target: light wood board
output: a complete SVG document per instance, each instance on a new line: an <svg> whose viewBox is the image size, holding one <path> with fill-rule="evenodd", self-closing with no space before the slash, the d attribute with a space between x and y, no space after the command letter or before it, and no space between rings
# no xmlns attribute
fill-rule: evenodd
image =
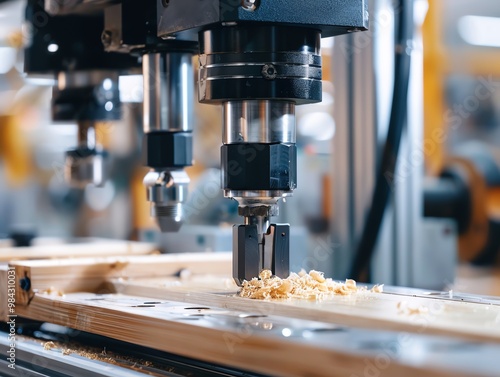
<svg viewBox="0 0 500 377"><path fill-rule="evenodd" d="M79 257L126 256L150 254L158 250L156 245L150 243L129 241L109 240L98 240L91 242L85 242L70 244L49 244L26 247L0 247L0 262L8 262L17 260L63 258Z"/></svg>
<svg viewBox="0 0 500 377"><path fill-rule="evenodd" d="M384 331L394 337L396 332L409 333L418 340L424 335L451 337L458 344L488 344L500 355L500 305L452 301L428 297L415 297L415 291L400 289L397 294L364 292L349 296L337 296L321 301L296 300L262 301L241 298L236 295L238 289L230 277L232 256L228 253L203 253L146 256L20 261L9 263L19 277L28 276L32 284L31 289L25 293L18 287L16 314L32 319L50 322L185 356L230 366L278 376L366 376L366 362L376 362L377 354L365 354L356 349L346 350L341 345L317 345L312 340L285 338L280 334L270 337L260 331L247 332L248 327L221 326L228 317L235 319L239 325L242 318L265 318L270 321L258 325L275 329L279 321L288 321L292 325L314 321L346 331L361 329L370 333ZM410 354L408 363L395 360L382 370L384 376L437 376L470 376L471 372L457 368L451 373L449 367L420 361ZM182 312L190 303L204 312L208 307L216 321L202 326L197 318ZM177 302L181 309L172 315L171 302ZM50 295L43 292L53 286L57 293ZM411 314L411 309L422 310L416 314ZM183 270L182 277L175 277Z"/></svg>
<svg viewBox="0 0 500 377"><path fill-rule="evenodd" d="M193 274L197 274L212 271L217 274L230 276L231 266L231 253L185 253L183 254L170 254L143 256L127 256L92 258L72 258L44 260L12 261L9 266L15 269L17 278L16 295L16 301L20 304L27 304L34 295L36 291L41 292L54 289L65 293L74 292L96 292L106 288L106 284L109 279L116 278L127 279L137 277L146 277L171 276L183 270L188 270ZM28 278L31 284L30 290L22 290L21 283L21 278Z"/></svg>
<svg viewBox="0 0 500 377"><path fill-rule="evenodd" d="M452 301L436 298L414 297L412 291L396 294L363 292L350 296L337 296L321 301L298 300L268 301L246 299L236 296L238 288L229 276L231 272L231 255L227 253L201 253L197 254L171 254L155 256L146 256L26 261L11 262L10 267L15 267L18 285L22 277L29 277L32 289L24 291L18 286L16 300L19 305L27 305L37 292L52 290L64 293L81 292L104 293L118 293L184 302L215 307L332 323L339 325L427 334L453 336L473 340L500 342L500 305L490 305L473 302ZM181 270L189 272L187 278L175 278Z"/></svg>
<svg viewBox="0 0 500 377"><path fill-rule="evenodd" d="M435 360L428 363L418 355L413 355L410 348L402 351L410 355L399 360L395 358L377 369L376 365L380 365L380 353L368 353L353 349L342 343L322 345L310 340L283 336L281 329L271 316L260 322L249 315L244 323L240 313L208 308L191 308L182 303L166 302L159 305L141 305L145 299L149 302L155 299L118 295L70 294L63 298L37 294L29 305L19 309L19 315L39 320L46 321L136 344L196 359L274 376L309 377L366 376L368 364L372 373L382 373L386 377L401 377L440 376L471 376L471 370L461 370L457 367L447 368ZM494 376L490 373L475 373L476 376ZM197 317L208 313L208 320ZM227 322L227 318L233 316L233 321Z"/></svg>
<svg viewBox="0 0 500 377"><path fill-rule="evenodd" d="M279 301L275 300L269 301L254 300L237 297L237 288L229 279L221 277L200 277L194 276L185 280L168 278L130 279L126 280L116 279L111 280L115 291L122 294L154 297L160 299L181 301L221 308L297 318L306 320L326 322L338 325L395 331L403 331L422 334L451 336L473 340L495 342L500 343L500 305L481 304L472 302L453 301L436 298L414 297L413 293L399 294L362 292L349 296L337 296L321 301L315 301L295 299Z"/></svg>

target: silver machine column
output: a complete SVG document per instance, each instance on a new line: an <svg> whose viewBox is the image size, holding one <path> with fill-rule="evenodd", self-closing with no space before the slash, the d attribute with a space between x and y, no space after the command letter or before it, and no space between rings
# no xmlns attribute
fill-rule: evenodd
<svg viewBox="0 0 500 377"><path fill-rule="evenodd" d="M443 240L433 245L427 242L427 232L435 226L443 226L442 222L429 227L423 217L423 178L424 174L423 129L423 54L420 28L424 20L427 8L427 0L414 0L414 38L409 46L394 46L394 40L396 11L391 0L378 0L370 2L370 30L366 33L336 37L333 58L333 71L335 90L335 115L337 127L333 148L333 192L335 205L332 226L333 237L337 245L331 262L334 267L334 277L340 279L347 277L363 227L370 203L375 183L375 174L388 128L394 77L394 52L396 48L407 48L411 56L411 67L406 128L402 140L395 175L387 177L392 189L392 197L385 214L371 266L370 275L373 282L397 285L440 289L453 280L455 264L453 242Z"/></svg>
<svg viewBox="0 0 500 377"><path fill-rule="evenodd" d="M184 167L192 165L192 139L194 83L192 63L192 52L164 52L146 53L143 58L144 94L144 118L143 122L144 130L143 155L145 165L149 166L152 170L144 177L144 183L147 189L147 197L151 204L151 214L156 220L162 232L178 231L184 221L185 215L182 204L187 200L189 179Z"/></svg>

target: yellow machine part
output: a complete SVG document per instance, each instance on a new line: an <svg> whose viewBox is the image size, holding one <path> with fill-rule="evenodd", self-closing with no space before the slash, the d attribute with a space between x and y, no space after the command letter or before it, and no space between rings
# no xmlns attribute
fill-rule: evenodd
<svg viewBox="0 0 500 377"><path fill-rule="evenodd" d="M454 74L461 74L473 77L480 76L500 76L499 53L492 49L477 50L473 53L466 50L453 48L445 44L444 39L443 20L446 10L442 0L429 0L429 9L423 26L424 68L424 148L427 173L431 175L439 175L449 157L446 148L446 143L449 132L447 128L446 115L448 110L445 100L445 83L448 76ZM484 208L475 208L473 212L480 212L490 218L500 218L500 188L482 188L482 201L473 204ZM459 256L469 256L475 254L479 249L484 240L484 233L481 226L476 226L476 235L466 234L461 236L459 242ZM478 188L482 179L473 183L474 191ZM481 217L484 225L485 218Z"/></svg>
<svg viewBox="0 0 500 377"><path fill-rule="evenodd" d="M18 124L19 118L14 115L0 115L0 158L6 169L6 173L9 184L14 185L22 185L32 170L32 165L30 149L27 141L23 135L22 130Z"/></svg>

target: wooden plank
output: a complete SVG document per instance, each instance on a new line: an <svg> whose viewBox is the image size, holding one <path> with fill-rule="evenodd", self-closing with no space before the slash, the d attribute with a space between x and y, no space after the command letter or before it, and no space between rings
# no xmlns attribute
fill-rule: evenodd
<svg viewBox="0 0 500 377"><path fill-rule="evenodd" d="M103 290L109 293L106 284L107 280L113 278L127 279L137 277L153 277L174 275L182 270L187 270L192 274L198 274L210 271L216 274L231 276L231 253L184 253L144 256L131 256L88 258L71 258L51 260L41 260L15 261L8 264L15 269L17 278L16 285L17 301L18 305L26 305L34 295L35 291L55 290L66 293L73 292L96 292ZM22 279L29 279L30 285L28 290L22 288Z"/></svg>
<svg viewBox="0 0 500 377"><path fill-rule="evenodd" d="M235 296L238 288L225 278L215 277L194 277L189 279L159 278L119 280L111 280L115 291L123 294L140 296L144 295L161 299L189 302L195 304L234 310L241 310L269 315L276 315L314 321L326 322L339 325L395 331L402 331L422 334L451 336L474 340L500 343L500 306L458 301L452 301L435 298L414 297L414 292L409 290L407 294L396 294L363 292L350 296L337 296L321 301L300 300L270 301L251 300Z"/></svg>
<svg viewBox="0 0 500 377"><path fill-rule="evenodd" d="M139 307L137 303L148 299L118 295L112 295L104 297L91 294L70 294L63 298L37 294L28 306L20 308L20 315L38 320L50 322L136 344L196 359L274 376L300 377L321 376L335 377L346 376L362 376L367 374L367 365L376 365L380 353L368 354L361 350L345 350L343 344L329 344L329 346L320 346L312 342L283 336L281 330L271 332L264 330L258 330L258 322L253 331L249 324L256 321L240 322L241 314L234 313L235 325L227 326L226 312L209 309L209 322L185 320L200 318L186 316L184 306L177 307L175 303L167 302L164 308ZM470 371L453 370L438 368L435 360L428 363L419 359L421 354L411 357L395 358L383 366L383 375L387 377L418 377L423 375L430 376L471 376ZM273 318L266 318L269 328L273 330ZM481 373L476 375L494 375ZM412 354L408 348L408 355Z"/></svg>
<svg viewBox="0 0 500 377"><path fill-rule="evenodd" d="M474 302L460 302L433 298L413 297L414 291L402 290L403 294L380 294L361 292L351 296L338 296L322 301L296 300L274 301L260 301L240 298L236 296L238 289L230 277L232 256L228 253L179 254L139 257L88 258L13 262L11 266L16 270L17 281L24 277L29 277L32 288L28 291L17 288L18 304L27 305L36 293L50 289L66 293L75 292L110 293L114 292L137 296L144 296L221 308L316 321L351 327L374 328L391 331L401 331L424 334L453 336L467 339L500 343L500 305L487 305ZM189 270L191 275L180 278L173 277L181 270Z"/></svg>
<svg viewBox="0 0 500 377"><path fill-rule="evenodd" d="M388 334L401 332L419 339L422 335L449 336L461 339L456 343L448 343L448 349L454 350L453 344L492 344L494 354L500 352L500 306L429 298L414 297L415 291L400 289L398 294L382 294L365 291L349 296L337 296L321 301L296 300L262 301L241 298L236 295L238 289L231 278L231 255L227 253L207 254L203 253L119 258L89 258L12 262L18 276L29 276L32 281L31 295L24 305L16 307L16 314L31 319L50 322L188 357L277 376L361 376L367 373L367 362L374 366L381 351L367 355L357 346L349 350L343 349L345 342L316 344L311 340L289 338L279 330L270 335L264 331L249 330L248 323L241 318L265 318L265 324L259 320L252 325L260 329L276 329L314 323L327 325L347 332L349 340L352 329L364 328L363 332L384 331ZM413 359L413 352L408 347L406 356L396 358L383 368L383 376L470 376L471 371L436 364L436 359ZM41 293L40 287L51 285L62 291L67 282L68 288L63 297ZM210 308L209 321L203 326L198 322L188 321L206 310L200 306ZM93 293L67 293L79 291L83 287ZM180 270L187 270L191 273L175 277ZM191 303L197 307L196 312L189 307L181 303ZM495 375L496 368L494 373L472 373L476 375ZM407 308L416 310L418 314L411 314ZM478 352L478 358L485 351L482 347ZM107 290L98 290L107 284ZM180 307L172 307L176 301Z"/></svg>
<svg viewBox="0 0 500 377"><path fill-rule="evenodd" d="M99 239L93 242L89 242L62 244L51 244L26 247L2 247L0 244L0 262L9 262L17 260L36 259L64 258L110 256L119 256L146 255L157 251L157 247L154 244L142 242L106 240Z"/></svg>
<svg viewBox="0 0 500 377"><path fill-rule="evenodd" d="M7 282L8 282L8 265L0 265L0 320L4 322L8 322L8 302L7 298L8 286Z"/></svg>
<svg viewBox="0 0 500 377"><path fill-rule="evenodd" d="M0 265L0 320L5 322L9 322L9 316L15 316L16 312L15 304L16 296L16 290L12 288L14 288L15 278L14 271L9 271L9 267L6 265Z"/></svg>

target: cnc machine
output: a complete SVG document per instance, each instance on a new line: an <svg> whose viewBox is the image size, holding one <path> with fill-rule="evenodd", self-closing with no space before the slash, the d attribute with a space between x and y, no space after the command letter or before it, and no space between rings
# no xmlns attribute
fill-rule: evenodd
<svg viewBox="0 0 500 377"><path fill-rule="evenodd" d="M441 291L445 280L454 276L455 251L445 247L433 265L426 263L433 238L426 239L427 231L449 226L449 211L469 202L461 168L443 176L426 193L425 213L436 222L423 224L422 170L405 179L384 180L379 177L401 177L401 161L413 154L422 131L420 94L422 73L419 28L425 14L426 1L352 0L27 0L25 70L28 75L48 74L56 79L51 102L52 119L77 123L78 146L66 152L65 179L73 187L103 186L111 174L107 164L109 155L96 136L103 122L121 119L120 77L142 73L142 163L148 170L142 181L152 217L161 233L178 232L191 216L188 170L194 162L195 94L204 106L218 106L222 112L220 159L222 196L237 203L241 224L232 224L232 252L156 254L142 244L90 244L93 253L70 247L20 249L14 258L3 257L0 314L3 320L1 374L43 376L298 376L467 376L494 376L498 372L497 357L500 351L500 299ZM267 269L276 281L293 273L290 254L294 227L274 220L294 191L312 184L302 181L298 167L297 108L321 102L323 90L322 38L342 36L334 39L335 112L337 128L334 144L334 223L329 225L340 247L328 246L321 264L338 279L349 278L404 286L440 289L436 291L391 286L361 287L349 279L345 283L355 294L343 291L329 298L264 300L237 297L240 287ZM451 211L461 225L467 223L465 211ZM452 228L438 240L455 241ZM327 281L316 272L316 284ZM446 200L449 186L456 195ZM408 204L402 217L400 202ZM372 206L366 205L373 190Z"/></svg>

